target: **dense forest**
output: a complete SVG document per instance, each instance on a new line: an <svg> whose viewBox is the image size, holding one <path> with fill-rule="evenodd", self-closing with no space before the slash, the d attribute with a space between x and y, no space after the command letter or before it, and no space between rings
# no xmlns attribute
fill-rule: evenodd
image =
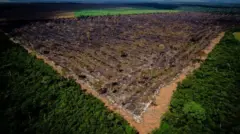
<svg viewBox="0 0 240 134"><path fill-rule="evenodd" d="M175 134L182 133L180 134L216 133L230 133L228 134L240 133L240 87L240 42L234 38L232 33L237 30L232 30L234 31L227 32L224 37L221 41L210 54L206 61L202 65L202 66L181 83L179 85L177 90L174 94L172 98L169 110L165 115L162 121L162 123L159 129L154 131L154 134Z"/></svg>
<svg viewBox="0 0 240 134"><path fill-rule="evenodd" d="M33 56L29 55L25 50L18 45L11 43L6 36L0 33L0 88L1 86L0 95L0 117L1 133L70 133L93 134L131 134L137 132L131 127L130 127L126 121L118 115L107 110L103 103L99 100L90 95L85 94L75 82L64 78L60 76L49 66L42 61L37 59Z"/></svg>

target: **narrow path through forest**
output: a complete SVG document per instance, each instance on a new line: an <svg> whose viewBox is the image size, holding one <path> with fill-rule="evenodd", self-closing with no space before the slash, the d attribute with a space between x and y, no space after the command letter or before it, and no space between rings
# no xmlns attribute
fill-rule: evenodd
<svg viewBox="0 0 240 134"><path fill-rule="evenodd" d="M200 67L201 63L194 63L185 68L174 80L167 85L165 87L161 88L159 93L156 97L156 102L155 100L156 105L153 106L153 105L149 107L142 117L142 121L139 123L136 122L131 114L115 104L112 104L107 98L100 95L94 90L91 89L88 85L83 83L79 80L78 80L76 75L74 74L70 75L76 80L76 82L80 84L83 90L86 90L87 93L91 94L102 101L108 109L109 109L119 114L126 120L130 123L131 126L135 127L135 128L139 133L140 134L146 134L150 133L155 129L159 127L161 122L161 118L163 115L168 109L169 103L170 103L173 92L175 91L177 87L177 83L182 81L186 76L194 70ZM69 77L64 74L61 67L56 65L53 61L49 60L44 56L40 55L28 48L24 47L30 54L35 54L38 59L42 59L44 62L52 67L60 74L65 77ZM201 58L202 62L206 59L208 54L212 51L216 44L218 44L223 36L224 36L224 32L221 32L216 38L211 41L207 48L203 50L204 54ZM16 43L18 43L16 41L12 40Z"/></svg>

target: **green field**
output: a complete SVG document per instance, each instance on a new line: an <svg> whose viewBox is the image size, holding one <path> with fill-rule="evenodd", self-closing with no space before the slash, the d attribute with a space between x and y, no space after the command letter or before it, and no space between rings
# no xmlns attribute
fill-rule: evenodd
<svg viewBox="0 0 240 134"><path fill-rule="evenodd" d="M236 39L240 41L240 32L235 32L233 33Z"/></svg>
<svg viewBox="0 0 240 134"><path fill-rule="evenodd" d="M186 12L206 12L211 13L230 14L238 14L240 13L240 9L238 8L226 8L218 7L220 8L207 7L203 7L199 6L195 7L189 6L180 6L180 7L173 9L161 9L145 7L121 7L111 8L93 9L89 9L79 10L74 12L75 17L94 16L103 16L114 15L118 15L137 14L142 14L159 13L167 13Z"/></svg>
<svg viewBox="0 0 240 134"><path fill-rule="evenodd" d="M128 124L122 117L107 110L103 103L101 101L90 95L85 94L80 88L80 86L73 81L64 78L60 76L49 66L42 61L37 59L33 56L29 55L25 50L18 45L11 43L5 35L0 34L0 88L1 86L0 95L0 117L1 133L45 133L62 134L60 133L69 134L133 134L137 132L131 127Z"/></svg>
<svg viewBox="0 0 240 134"><path fill-rule="evenodd" d="M76 17L87 16L101 16L114 15L118 15L135 14L140 14L157 13L162 13L169 12L173 13L176 12L180 12L177 10L163 10L151 8L138 8L126 7L123 7L119 8L112 8L96 9L90 9L75 11L75 15Z"/></svg>
<svg viewBox="0 0 240 134"><path fill-rule="evenodd" d="M176 92L174 92L169 109L169 112L166 113L162 121L160 128L153 133L156 134L200 134L204 133L208 134L217 133L229 133L234 134L240 133L240 105L239 107L240 98L240 42L234 38L233 32L227 32L224 37L221 41L214 49L210 54L207 59L198 70L194 71L193 75L189 75L181 84L179 84Z"/></svg>

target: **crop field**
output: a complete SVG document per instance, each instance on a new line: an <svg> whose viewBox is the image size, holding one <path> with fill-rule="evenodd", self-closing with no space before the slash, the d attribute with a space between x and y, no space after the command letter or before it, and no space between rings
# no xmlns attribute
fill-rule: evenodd
<svg viewBox="0 0 240 134"><path fill-rule="evenodd" d="M87 16L99 16L114 15L118 15L135 14L143 14L156 13L160 13L173 12L171 13L180 12L177 10L166 10L150 8L142 8L126 7L120 7L116 8L111 8L95 9L88 9L77 11L75 11L75 15L76 17Z"/></svg>
<svg viewBox="0 0 240 134"><path fill-rule="evenodd" d="M162 13L168 13L187 12L200 12L224 14L239 14L240 12L240 8L222 8L205 7L197 6L196 7L190 6L182 6L172 9L167 9L144 7L119 7L111 8L93 9L86 9L75 11L74 12L74 16L77 17L96 16L102 16L115 15L119 15L138 14L143 14Z"/></svg>
<svg viewBox="0 0 240 134"><path fill-rule="evenodd" d="M199 57L203 54L201 50L208 46L209 42L214 38L222 31L232 27L233 26L239 24L239 17L227 15L216 15L204 13L163 13L159 14L114 16L92 17L76 19L59 19L33 22L11 30L9 33L13 40L20 42L23 46L32 50L46 57L62 67L64 75L77 77L79 81L84 84L88 84L94 90L114 103L131 113L136 117L140 117L154 99L155 94L160 91L158 90L171 81L187 66L195 62L200 61Z"/></svg>

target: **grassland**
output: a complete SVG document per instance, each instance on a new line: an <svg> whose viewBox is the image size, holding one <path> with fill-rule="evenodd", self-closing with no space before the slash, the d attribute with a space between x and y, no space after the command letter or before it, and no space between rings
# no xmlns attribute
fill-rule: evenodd
<svg viewBox="0 0 240 134"><path fill-rule="evenodd" d="M75 11L75 15L76 17L87 16L100 16L115 15L119 15L136 14L142 14L157 13L161 13L172 12L170 13L180 12L177 10L165 10L161 9L147 8L141 8L125 7L119 7L117 8L111 8L95 9L87 9L83 10Z"/></svg>
<svg viewBox="0 0 240 134"><path fill-rule="evenodd" d="M205 133L209 134L214 133L229 133L236 134L240 132L240 122L239 124L240 116L240 109L239 105L240 99L240 60L240 42L235 39L232 32L227 32L222 40L210 54L207 59L198 70L197 70L180 84L178 86L177 90L174 94L172 98L169 110L165 115L162 121L162 124L160 128L153 133L156 134L173 134L192 133L199 134Z"/></svg>
<svg viewBox="0 0 240 134"><path fill-rule="evenodd" d="M75 82L66 79L60 76L49 66L42 61L37 59L33 56L29 55L25 50L18 45L11 43L6 36L1 33L0 36L0 88L1 86L0 95L0 117L1 133L70 133L93 134L133 134L137 132L134 129L128 125L128 123L119 116L107 110L103 103L99 100L90 95L85 94Z"/></svg>
<svg viewBox="0 0 240 134"><path fill-rule="evenodd" d="M234 32L233 34L236 39L240 41L240 32Z"/></svg>
<svg viewBox="0 0 240 134"><path fill-rule="evenodd" d="M225 8L217 7L219 8L209 7L205 7L199 6L195 7L189 6L180 6L180 7L172 9L162 9L158 8L142 7L119 7L111 8L93 9L87 9L79 10L74 12L75 17L94 16L102 16L115 15L119 15L138 14L142 14L159 13L167 13L186 12L205 12L209 13L228 14L239 14L240 12L239 8Z"/></svg>

